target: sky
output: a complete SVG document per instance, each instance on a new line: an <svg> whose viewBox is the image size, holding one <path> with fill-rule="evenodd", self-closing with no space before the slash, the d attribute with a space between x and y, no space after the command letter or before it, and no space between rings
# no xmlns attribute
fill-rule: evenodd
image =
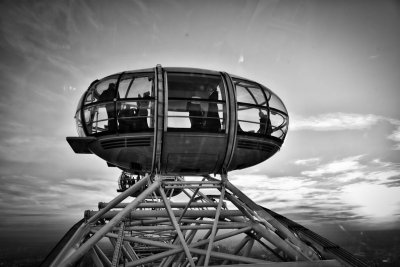
<svg viewBox="0 0 400 267"><path fill-rule="evenodd" d="M334 226L343 229L398 229L400 224L400 5L398 1L319 1L315 0L283 1L4 1L0 2L2 13L0 19L0 213L0 235L3 239L23 230L38 235L45 231L60 236L83 216L84 209L96 209L98 201L107 202L116 196L118 169L107 167L106 163L96 156L74 154L64 137L77 135L73 117L79 98L93 80L122 71L156 67L156 63L166 67L192 67L224 71L254 80L272 89L285 102L290 118L289 132L281 150L270 159L251 168L230 173L230 181L258 203L310 227Z"/></svg>

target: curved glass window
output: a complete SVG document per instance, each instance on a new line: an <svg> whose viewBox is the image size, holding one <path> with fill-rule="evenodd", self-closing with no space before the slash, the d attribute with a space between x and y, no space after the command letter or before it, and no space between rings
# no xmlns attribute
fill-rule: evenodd
<svg viewBox="0 0 400 267"><path fill-rule="evenodd" d="M239 103L246 103L261 106L266 106L267 102L262 90L261 89L258 84L247 81L240 80L236 79L233 79L235 84L237 101Z"/></svg>
<svg viewBox="0 0 400 267"><path fill-rule="evenodd" d="M135 73L125 73L121 78L118 88L120 98L141 98L146 95L150 97L154 97L154 73L145 73L141 74Z"/></svg>
<svg viewBox="0 0 400 267"><path fill-rule="evenodd" d="M81 112L79 109L76 113L75 118L77 131L79 136L81 137L85 137L87 135L84 132L82 122L81 116Z"/></svg>
<svg viewBox="0 0 400 267"><path fill-rule="evenodd" d="M77 114L77 125L84 124L86 131L89 135L95 135L111 133L126 133L152 130L154 123L154 73L126 73L121 76L119 84L117 84L119 76L115 75L105 78L98 82L93 84L89 89L85 97L85 102L83 108L84 120L78 121L80 114Z"/></svg>
<svg viewBox="0 0 400 267"><path fill-rule="evenodd" d="M257 83L252 82L235 78L232 78L235 86L236 95L238 111L237 109L238 123L237 130L239 134L243 134L262 135L270 134L270 124L268 118L269 115L268 104L266 97L263 91Z"/></svg>
<svg viewBox="0 0 400 267"><path fill-rule="evenodd" d="M225 132L226 126L226 95L225 86L221 76L216 75L189 73L168 73L167 77L168 87L168 131L183 130L213 132Z"/></svg>
<svg viewBox="0 0 400 267"><path fill-rule="evenodd" d="M93 84L89 89L86 95L84 105L99 101L112 101L116 96L116 86L118 78L118 75L113 75L103 79L98 82Z"/></svg>
<svg viewBox="0 0 400 267"><path fill-rule="evenodd" d="M266 95L267 95L268 103L270 111L270 119L272 130L271 135L278 138L282 140L284 139L288 130L288 113L285 106L280 98L274 93L270 90L264 86L262 86Z"/></svg>
<svg viewBox="0 0 400 267"><path fill-rule="evenodd" d="M271 125L267 119L268 117L268 109L259 107L253 107L241 104L238 104L238 133L245 134L245 133L252 134L257 134L261 135L270 134L271 130L270 129Z"/></svg>
<svg viewBox="0 0 400 267"><path fill-rule="evenodd" d="M120 133L124 133L153 130L154 125L154 100L139 100L137 101L121 101L118 110L118 130Z"/></svg>
<svg viewBox="0 0 400 267"><path fill-rule="evenodd" d="M94 83L89 89L85 97L84 105L83 109L84 115L84 123L86 130L89 135L96 134L104 132L110 132L115 133L117 128L115 117L116 117L115 103L114 99L117 97L117 93L116 88L119 75L113 75L103 79L98 82ZM93 104L98 102L98 104ZM87 107L85 106L90 105Z"/></svg>
<svg viewBox="0 0 400 267"><path fill-rule="evenodd" d="M232 78L235 85L237 100L238 125L237 130L239 134L246 134L264 136L272 136L283 140L286 134L288 126L288 118L286 109L281 100L271 91L265 87L261 86L256 83L236 78Z"/></svg>
<svg viewBox="0 0 400 267"><path fill-rule="evenodd" d="M154 109L155 105L154 88L154 73L125 73L121 78L118 89L118 93L121 101L118 101L117 109L118 119L118 131L122 133L154 130Z"/></svg>
<svg viewBox="0 0 400 267"><path fill-rule="evenodd" d="M105 132L116 132L115 118L115 114L114 103L107 104L102 104L94 105L87 107L83 108L86 127L86 129L89 135L94 134Z"/></svg>

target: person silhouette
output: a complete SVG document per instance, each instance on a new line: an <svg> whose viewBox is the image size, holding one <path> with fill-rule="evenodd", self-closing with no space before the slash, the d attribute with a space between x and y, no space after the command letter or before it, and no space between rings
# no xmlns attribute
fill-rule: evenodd
<svg viewBox="0 0 400 267"><path fill-rule="evenodd" d="M203 120L202 115L203 117L203 112L201 106L201 104L197 101L192 100L192 101L187 102L187 106L186 108L189 112L189 116L191 124L191 129L196 130L202 130L203 128ZM194 96L193 95L192 99L195 99L200 97Z"/></svg>
<svg viewBox="0 0 400 267"><path fill-rule="evenodd" d="M148 99L150 99L150 91L149 93L148 91L143 94L143 98L139 93L138 97L143 99L142 101L138 101L138 107L137 116L139 117L138 120L137 126L138 130L145 130L149 128L147 122L148 111L149 103ZM147 101L143 101L146 99L147 99Z"/></svg>
<svg viewBox="0 0 400 267"><path fill-rule="evenodd" d="M207 117L205 120L205 126L204 124L205 129L206 129L213 132L219 132L221 128L221 125L218 110L218 104L214 102L209 102L208 104ZM209 97L207 98L211 101L218 101L218 97L219 97L217 89L210 86L208 88Z"/></svg>
<svg viewBox="0 0 400 267"><path fill-rule="evenodd" d="M256 132L265 135L270 135L272 131L271 126L271 122L270 122L268 114L265 114L261 111L259 111L260 121L260 127L258 131Z"/></svg>
<svg viewBox="0 0 400 267"><path fill-rule="evenodd" d="M111 132L115 132L117 128L115 117L116 113L114 105L114 102L110 103L107 103L105 106L108 118L108 130ZM103 91L99 97L99 101L113 101L116 96L116 87L115 83L109 83L109 85L107 89Z"/></svg>

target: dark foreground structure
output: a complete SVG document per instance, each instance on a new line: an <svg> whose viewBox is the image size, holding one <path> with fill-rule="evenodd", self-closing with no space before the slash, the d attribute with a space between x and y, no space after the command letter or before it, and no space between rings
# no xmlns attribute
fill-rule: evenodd
<svg viewBox="0 0 400 267"><path fill-rule="evenodd" d="M109 203L99 203L99 211L86 211L83 220L74 225L43 262L42 266L262 266L369 266L345 250L296 223L255 203L231 183L228 178L228 171L250 167L267 159L277 152L283 143L288 127L288 114L281 100L271 90L256 82L222 72L183 68L163 68L159 64L155 68L120 73L93 82L80 101L75 115L79 137L66 137L75 153L93 153L104 159L110 167L119 167L122 171L119 183L118 196ZM220 179L209 176L216 173ZM132 202L122 202L130 197Z"/></svg>

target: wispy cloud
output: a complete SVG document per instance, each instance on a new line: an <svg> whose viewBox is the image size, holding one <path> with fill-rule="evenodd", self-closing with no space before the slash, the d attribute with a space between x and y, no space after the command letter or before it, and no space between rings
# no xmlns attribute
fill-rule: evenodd
<svg viewBox="0 0 400 267"><path fill-rule="evenodd" d="M346 158L328 163L329 164L320 165L317 169L310 171L303 171L302 174L309 177L320 177L327 174L336 174L363 169L365 167L361 165L358 160L362 157L362 155L358 155L360 156L357 156Z"/></svg>
<svg viewBox="0 0 400 267"><path fill-rule="evenodd" d="M396 130L390 135L387 137L390 139L396 142L397 142L397 143L394 148L394 149L399 150L400 150L400 126L398 126Z"/></svg>
<svg viewBox="0 0 400 267"><path fill-rule="evenodd" d="M50 216L61 217L67 215L74 217L83 217L83 212L85 208L96 208L98 201L109 201L117 194L115 190L116 186L116 181L99 177L94 177L90 179L64 178L57 177L59 174L55 171L50 177L39 177L23 175L4 175L0 176L0 182L2 186L0 188L0 208L4 215L15 222L23 222L27 220L27 215L34 222L42 220L40 217Z"/></svg>
<svg viewBox="0 0 400 267"><path fill-rule="evenodd" d="M399 200L400 192L400 187L389 187L382 185L378 185L367 183L359 183L348 185L343 187L341 196L342 200L348 203L352 203L358 206L357 211L358 213L363 214L370 216L379 218L386 217L391 217L400 210L400 198Z"/></svg>
<svg viewBox="0 0 400 267"><path fill-rule="evenodd" d="M366 155L357 155L327 162L323 162L321 158L312 158L295 161L295 164L304 169L299 171L301 175L295 176L283 176L271 177L266 175L252 174L244 176L238 175L231 177L232 182L256 202L279 212L289 215L293 218L307 224L318 222L324 222L328 223L335 222L341 223L346 222L359 222L366 223L370 218L392 220L394 215L400 211L400 165L396 163L383 161L378 159L371 159ZM387 205L389 211L383 211ZM382 210L374 214L374 210Z"/></svg>
<svg viewBox="0 0 400 267"><path fill-rule="evenodd" d="M295 166L296 165L303 166L308 166L317 164L322 160L319 158L310 158L306 159L301 159L294 161Z"/></svg>
<svg viewBox="0 0 400 267"><path fill-rule="evenodd" d="M395 127L392 133L385 137L397 143L392 147L396 150L400 150L400 120L371 114L364 114L344 113L339 112L335 113L331 113L321 114L316 116L304 117L293 115L291 118L290 131L299 131L303 130L320 131L330 131L353 130L361 130L370 129L371 127L376 125L380 122L385 122Z"/></svg>
<svg viewBox="0 0 400 267"><path fill-rule="evenodd" d="M361 114L352 114L342 113L331 113L323 114L316 116L306 117L308 118L294 116L291 118L290 131L305 130L325 131L344 130L356 130L365 129L370 127L378 122L382 118L375 115L369 114L365 115Z"/></svg>

